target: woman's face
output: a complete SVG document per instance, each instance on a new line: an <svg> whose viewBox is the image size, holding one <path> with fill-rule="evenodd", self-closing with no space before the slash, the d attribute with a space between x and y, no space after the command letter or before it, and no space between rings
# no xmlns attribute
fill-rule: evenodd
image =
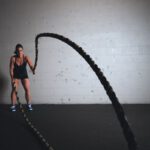
<svg viewBox="0 0 150 150"><path fill-rule="evenodd" d="M20 57L22 57L24 55L23 50L23 48L19 47L17 50L19 58Z"/></svg>

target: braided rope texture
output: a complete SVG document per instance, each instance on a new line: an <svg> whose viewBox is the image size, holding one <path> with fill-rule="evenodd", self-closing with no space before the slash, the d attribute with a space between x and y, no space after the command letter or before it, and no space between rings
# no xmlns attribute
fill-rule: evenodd
<svg viewBox="0 0 150 150"><path fill-rule="evenodd" d="M70 46L83 57L83 58L90 66L95 73L99 80L103 86L106 92L106 93L111 101L114 109L116 113L118 119L122 128L124 136L126 140L128 145L128 149L131 150L136 150L138 149L136 139L135 141L135 137L132 131L130 126L129 125L127 118L124 112L123 108L119 102L119 101L113 89L110 84L107 80L100 68L98 66L92 59L82 48L75 43L73 42L69 39L61 35L53 33L41 33L37 35L35 39L35 57L34 70L36 69L38 60L38 39L42 37L48 37L55 38L69 45Z"/></svg>
<svg viewBox="0 0 150 150"><path fill-rule="evenodd" d="M50 145L48 142L40 132L35 126L32 122L28 117L23 107L23 106L20 101L16 90L16 88L14 85L14 89L16 92L17 102L19 105L20 112L21 112L24 119L26 123L31 130L41 142L43 144L44 144L46 149L49 150L53 150L55 149L51 146Z"/></svg>

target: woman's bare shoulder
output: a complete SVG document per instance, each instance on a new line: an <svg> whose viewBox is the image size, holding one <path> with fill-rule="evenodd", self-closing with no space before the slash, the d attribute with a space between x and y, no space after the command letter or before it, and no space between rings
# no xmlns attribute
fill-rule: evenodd
<svg viewBox="0 0 150 150"><path fill-rule="evenodd" d="M13 61L11 62L15 61L15 55L14 55L10 57L10 61Z"/></svg>
<svg viewBox="0 0 150 150"><path fill-rule="evenodd" d="M30 56L24 55L24 59L27 60L30 58L28 57Z"/></svg>

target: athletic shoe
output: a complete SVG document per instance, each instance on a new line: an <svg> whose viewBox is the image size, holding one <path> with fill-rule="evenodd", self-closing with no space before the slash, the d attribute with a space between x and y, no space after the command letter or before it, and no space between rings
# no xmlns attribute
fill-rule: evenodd
<svg viewBox="0 0 150 150"><path fill-rule="evenodd" d="M16 106L14 105L13 104L10 108L12 112L15 112L16 110Z"/></svg>
<svg viewBox="0 0 150 150"><path fill-rule="evenodd" d="M32 111L33 109L31 104L27 104L27 107L29 111Z"/></svg>

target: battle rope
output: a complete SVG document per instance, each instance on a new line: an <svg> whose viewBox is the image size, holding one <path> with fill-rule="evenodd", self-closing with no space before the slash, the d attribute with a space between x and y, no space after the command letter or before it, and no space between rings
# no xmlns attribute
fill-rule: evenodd
<svg viewBox="0 0 150 150"><path fill-rule="evenodd" d="M28 126L37 137L41 142L42 143L43 143L48 150L54 150L52 146L50 146L50 144L48 142L39 131L33 124L29 118L28 118L27 114L26 114L24 109L19 99L15 84L16 83L13 83L13 87L15 91L17 99L17 101L19 105L20 112L21 112L25 121Z"/></svg>
<svg viewBox="0 0 150 150"><path fill-rule="evenodd" d="M134 135L130 127L126 116L125 115L124 111L116 95L111 86L104 75L100 68L98 66L92 59L84 50L75 43L73 42L69 39L61 35L60 35L53 33L41 33L37 35L35 39L35 59L34 70L35 70L37 66L38 56L38 39L41 37L48 37L55 38L64 42L70 46L79 53L90 66L97 76L99 80L102 84L106 92L112 103L113 107L115 111L121 126L126 140L127 141L129 150L137 150L137 143L136 143Z"/></svg>

